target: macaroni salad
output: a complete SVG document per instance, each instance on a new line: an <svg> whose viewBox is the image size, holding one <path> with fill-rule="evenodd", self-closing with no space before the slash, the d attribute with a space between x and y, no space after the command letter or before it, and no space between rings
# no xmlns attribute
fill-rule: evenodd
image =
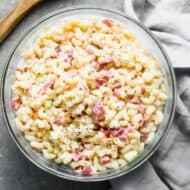
<svg viewBox="0 0 190 190"><path fill-rule="evenodd" d="M158 61L144 50L134 35L128 31L126 27L120 23L106 18L101 18L97 19L92 19L88 24L79 20L70 19L54 31L41 35L31 48L26 50L23 54L23 62L17 66L15 73L15 80L12 87L13 95L11 103L16 115L16 124L30 144L33 148L42 153L45 158L54 160L57 163L62 163L68 165L75 170L84 174L90 174L103 171L107 169L116 169L132 162L154 138L157 126L163 119L163 108L167 98L167 93L166 84Z"/></svg>

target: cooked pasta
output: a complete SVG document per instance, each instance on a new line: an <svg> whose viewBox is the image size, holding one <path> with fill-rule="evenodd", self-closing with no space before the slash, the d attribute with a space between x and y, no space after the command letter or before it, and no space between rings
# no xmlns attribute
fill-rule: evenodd
<svg viewBox="0 0 190 190"><path fill-rule="evenodd" d="M16 115L16 124L32 147L43 154L45 158L53 160L58 163L66 164L78 172L85 174L100 172L109 169L116 169L132 162L154 138L157 126L163 121L163 108L167 98L167 93L166 84L158 61L144 50L134 35L127 30L125 26L115 21L105 18L98 18L86 23L79 20L68 20L56 30L51 30L47 33L40 36L30 49L27 49L23 54L23 62L17 66L15 73L15 80L12 88L13 92L12 105Z"/></svg>

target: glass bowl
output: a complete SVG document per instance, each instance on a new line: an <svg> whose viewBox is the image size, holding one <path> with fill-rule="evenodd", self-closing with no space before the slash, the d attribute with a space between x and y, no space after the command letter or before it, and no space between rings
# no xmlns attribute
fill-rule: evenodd
<svg viewBox="0 0 190 190"><path fill-rule="evenodd" d="M18 41L11 54L6 65L5 66L1 82L2 88L2 110L7 127L13 139L18 147L27 158L40 168L50 173L63 178L78 181L99 181L106 180L118 177L131 171L138 167L150 157L158 147L162 139L170 125L174 114L176 94L175 79L174 73L172 67L169 62L166 52L152 33L141 24L125 15L116 11L93 7L84 6L82 7L74 7L59 10L43 18L30 27ZM17 63L21 61L21 54L25 48L29 46L38 38L40 34L46 31L50 28L59 24L72 17L76 17L84 20L88 20L92 17L106 17L123 23L127 26L128 30L134 33L147 51L153 55L160 61L162 70L167 84L168 98L164 110L164 120L158 127L155 137L152 143L146 146L145 150L130 164L114 170L107 170L107 171L89 175L79 174L74 171L67 166L58 164L50 160L45 159L42 154L32 149L30 145L16 126L14 113L11 106L11 99L12 95L11 89L14 79L14 73Z"/></svg>

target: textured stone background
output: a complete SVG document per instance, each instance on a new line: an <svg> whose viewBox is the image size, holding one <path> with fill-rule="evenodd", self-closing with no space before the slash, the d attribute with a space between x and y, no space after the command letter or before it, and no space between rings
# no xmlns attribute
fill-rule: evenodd
<svg viewBox="0 0 190 190"><path fill-rule="evenodd" d="M5 125L0 114L0 178L0 190L60 190L90 190L106 190L110 187L108 182L86 183L82 183L69 181L56 177L45 172L35 166L23 156L14 143L10 137ZM105 6L116 9L122 10L123 4L123 0L92 0L94 1L86 0L45 0L32 10L22 21L15 29L7 39L0 46L0 76L3 67L6 62L8 56L11 49L15 44L15 40L25 31L28 26L36 21L46 14L59 9L74 5L85 4L94 4L100 6ZM19 1L17 0L0 0L0 19Z"/></svg>

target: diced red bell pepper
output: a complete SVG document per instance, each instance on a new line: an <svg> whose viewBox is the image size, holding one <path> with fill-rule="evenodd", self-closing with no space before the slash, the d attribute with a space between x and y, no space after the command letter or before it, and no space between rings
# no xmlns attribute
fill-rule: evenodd
<svg viewBox="0 0 190 190"><path fill-rule="evenodd" d="M11 104L13 108L15 111L19 109L21 102L20 96L17 96L13 97L13 98L11 102Z"/></svg>
<svg viewBox="0 0 190 190"><path fill-rule="evenodd" d="M113 21L110 19L104 19L101 21L109 27L112 27L113 25Z"/></svg>

